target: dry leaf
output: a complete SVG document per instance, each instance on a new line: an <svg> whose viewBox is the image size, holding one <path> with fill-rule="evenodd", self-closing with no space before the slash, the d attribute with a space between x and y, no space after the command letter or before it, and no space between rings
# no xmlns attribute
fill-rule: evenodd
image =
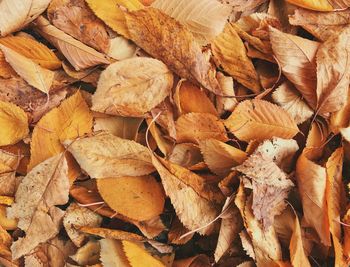
<svg viewBox="0 0 350 267"><path fill-rule="evenodd" d="M2 15L0 21L0 35L4 36L16 31L22 28L34 20L49 6L50 0L31 0L27 1L15 0L3 0L0 4L0 12Z"/></svg>
<svg viewBox="0 0 350 267"><path fill-rule="evenodd" d="M154 168L152 164L151 157L147 148L133 141L120 138L108 133L103 133L79 139L73 141L69 140L65 141L65 144L69 152L71 152L80 165L82 169L86 171L92 178L102 178L126 176L139 176L148 174L154 171Z"/></svg>
<svg viewBox="0 0 350 267"><path fill-rule="evenodd" d="M199 142L199 146L204 158L205 163L207 164L211 171L219 175L226 175L230 172L231 168L241 164L246 160L247 154L241 150L234 147L223 142L213 139L206 139Z"/></svg>
<svg viewBox="0 0 350 267"><path fill-rule="evenodd" d="M52 85L54 78L54 72L43 68L32 60L1 44L0 43L0 48L4 54L6 60L17 73L19 75L24 79L27 83L36 88L44 93L48 94Z"/></svg>
<svg viewBox="0 0 350 267"><path fill-rule="evenodd" d="M44 161L31 170L23 179L18 188L16 193L15 202L8 210L8 214L9 218L19 218L18 227L25 231L26 236L17 240L11 247L14 260L28 253L41 243L55 236L59 231L59 223L63 215L63 211L54 205L64 205L68 200L69 185L67 163L62 154L59 154Z"/></svg>
<svg viewBox="0 0 350 267"><path fill-rule="evenodd" d="M20 108L12 103L0 101L0 129L1 127L0 136L0 146L2 146L14 144L21 140L27 136L29 132L28 125L28 119L26 113Z"/></svg>
<svg viewBox="0 0 350 267"><path fill-rule="evenodd" d="M129 58L135 56L136 51L136 47L132 42L121 36L118 36L110 40L110 46L107 55L117 60L121 60Z"/></svg>
<svg viewBox="0 0 350 267"><path fill-rule="evenodd" d="M231 75L235 79L243 85L257 94L261 89L261 88L257 74L253 65L251 61L247 56L245 47L243 43L232 24L228 23L225 27L224 31L219 35L215 39L212 44L212 48L215 60L217 61L217 65L221 65L225 71Z"/></svg>
<svg viewBox="0 0 350 267"><path fill-rule="evenodd" d="M172 267L207 267L211 266L209 257L207 255L203 254L200 254L189 258L183 259L178 260L174 261L174 263Z"/></svg>
<svg viewBox="0 0 350 267"><path fill-rule="evenodd" d="M319 115L326 115L330 112L334 112L339 110L346 104L350 80L350 75L348 58L350 57L350 49L348 46L348 38L350 38L350 26L348 26L338 34L331 37L319 47L316 58L317 64L317 87L318 111Z"/></svg>
<svg viewBox="0 0 350 267"><path fill-rule="evenodd" d="M160 267L165 267L165 266L162 262L157 259L153 257L142 247L138 244L133 242L127 241L122 241L123 249L131 267L141 267L145 266Z"/></svg>
<svg viewBox="0 0 350 267"><path fill-rule="evenodd" d="M100 255L100 260L103 266L118 267L131 267L126 257L121 241L117 240L109 239L103 239L99 240L101 248Z"/></svg>
<svg viewBox="0 0 350 267"><path fill-rule="evenodd" d="M232 112L234 108L238 103L238 101L234 98L230 98L217 96L216 99L216 107L219 114L221 115L227 111L228 111ZM232 77L225 76L221 73L220 72L217 74L217 78L222 89L225 94L234 96L234 88L233 81Z"/></svg>
<svg viewBox="0 0 350 267"><path fill-rule="evenodd" d="M216 36L222 32L228 17L231 12L231 8L214 0L206 0L199 3L195 0L189 1L180 0L180 1L173 0L169 1L163 0L155 0L151 6L160 10L177 20L193 33L199 43L204 45L213 40Z"/></svg>
<svg viewBox="0 0 350 267"><path fill-rule="evenodd" d="M27 37L13 36L8 36L0 39L0 44L1 44L12 50L33 61L42 67L47 69L54 70L61 68L61 62L56 56L49 48L35 40Z"/></svg>
<svg viewBox="0 0 350 267"><path fill-rule="evenodd" d="M203 158L199 147L196 145L192 143L180 143L182 144L177 144L172 148L171 152L167 157L169 161L176 164L190 169L193 166L202 162L203 162Z"/></svg>
<svg viewBox="0 0 350 267"><path fill-rule="evenodd" d="M238 104L229 118L225 120L225 126L239 139L245 141L269 139L273 137L278 137L288 139L294 137L299 131L297 126L292 117L284 110L278 106L263 100L255 99L253 100L247 100Z"/></svg>
<svg viewBox="0 0 350 267"><path fill-rule="evenodd" d="M87 46L58 29L49 23L44 17L40 16L35 22L36 27L35 28L39 33L56 47L66 58L77 71L83 69L87 68L101 64L108 64L110 63L106 56L98 52L92 48Z"/></svg>
<svg viewBox="0 0 350 267"><path fill-rule="evenodd" d="M287 81L282 84L273 92L272 96L273 100L289 113L296 123L300 124L311 118L314 112L304 101L302 96L291 83Z"/></svg>
<svg viewBox="0 0 350 267"><path fill-rule="evenodd" d="M197 143L201 140L212 138L222 141L228 141L228 139L225 128L223 123L220 119L213 115L209 113L187 113L187 114L180 116L175 123L176 127L177 138L177 142L181 143L184 142L190 142Z"/></svg>
<svg viewBox="0 0 350 267"><path fill-rule="evenodd" d="M85 240L86 236L78 231L75 227L87 226L94 227L98 227L102 221L102 217L86 208L82 207L77 204L73 202L66 210L63 220L63 224L66 231L70 239L71 239L75 246L80 247Z"/></svg>
<svg viewBox="0 0 350 267"><path fill-rule="evenodd" d="M290 3L304 8L313 10L318 11L331 11L337 9L344 9L350 6L350 2L347 0L286 0Z"/></svg>
<svg viewBox="0 0 350 267"><path fill-rule="evenodd" d="M85 266L86 265L91 265L96 264L99 262L100 252L100 242L91 240L82 247L77 250L76 254L75 254L69 258L73 259L77 264Z"/></svg>
<svg viewBox="0 0 350 267"><path fill-rule="evenodd" d="M49 19L54 26L87 45L101 52L107 53L110 43L109 37L105 26L102 21L95 17L93 13L86 4L84 0L55 0L50 3L48 10L48 15Z"/></svg>
<svg viewBox="0 0 350 267"><path fill-rule="evenodd" d="M319 46L319 43L293 35L284 33L274 28L270 28L270 38L274 54L276 57L282 69L283 74L291 81L303 96L310 106L315 109L317 105L317 97L315 89L317 85L316 76L316 53Z"/></svg>
<svg viewBox="0 0 350 267"><path fill-rule="evenodd" d="M30 170L35 166L48 158L58 154L65 150L61 142L67 139L74 139L87 133L91 132L92 124L92 117L88 107L81 95L80 90L72 96L68 98L57 108L52 109L52 110L44 115L36 125L33 131L31 143L31 156L28 168ZM74 179L77 174L77 168L76 164L72 158L67 159L70 172L70 179Z"/></svg>
<svg viewBox="0 0 350 267"><path fill-rule="evenodd" d="M154 177L149 175L150 176L126 177L110 178L98 179L97 182L98 191L103 199L114 211L127 217L133 220L142 221L151 219L157 216L163 212L165 197L161 185L156 181Z"/></svg>
<svg viewBox="0 0 350 267"><path fill-rule="evenodd" d="M0 205L0 225L3 229L8 230L15 230L17 227L17 219L11 219L7 217L6 206L2 205ZM0 246L0 251L1 249L1 244ZM0 253L1 255L1 251Z"/></svg>
<svg viewBox="0 0 350 267"><path fill-rule="evenodd" d="M195 41L193 36L187 29L174 19L154 8L147 8L137 11L125 13L127 25L130 35L130 39L152 56L163 61L169 68L182 78L188 79L190 81L196 83L214 93L220 95L224 95L215 76L215 70L205 57L199 46Z"/></svg>
<svg viewBox="0 0 350 267"><path fill-rule="evenodd" d="M331 113L330 119L329 122L329 127L332 132L336 134L338 134L341 128L345 128L350 125L350 90L348 90L348 95L346 104L339 110L337 112Z"/></svg>
<svg viewBox="0 0 350 267"><path fill-rule="evenodd" d="M135 57L111 64L101 75L98 84L96 92L92 98L92 110L114 115L130 116L139 117L144 115L160 103L170 94L173 83L173 75L166 66L162 62L155 59L140 57Z"/></svg>

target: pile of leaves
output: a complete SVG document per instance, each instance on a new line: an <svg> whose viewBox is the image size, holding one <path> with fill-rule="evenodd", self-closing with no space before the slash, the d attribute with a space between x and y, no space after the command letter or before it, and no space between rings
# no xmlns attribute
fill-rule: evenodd
<svg viewBox="0 0 350 267"><path fill-rule="evenodd" d="M143 0L1 0L0 8L0 266L50 266L159 267L252 266L265 267L350 266L350 211L349 207L350 117L350 1L342 0Z"/></svg>

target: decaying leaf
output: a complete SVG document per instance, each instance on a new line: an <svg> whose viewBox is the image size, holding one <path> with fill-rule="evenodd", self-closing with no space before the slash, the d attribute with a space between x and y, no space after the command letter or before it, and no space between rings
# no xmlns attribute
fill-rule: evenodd
<svg viewBox="0 0 350 267"><path fill-rule="evenodd" d="M159 183L153 178L155 177L148 175L150 176L124 177L110 178L98 179L97 184L98 190L101 196L108 205L110 207L116 212L134 220L141 221L152 219L162 213L164 205L165 199L163 191Z"/></svg>
<svg viewBox="0 0 350 267"><path fill-rule="evenodd" d="M108 133L102 133L78 139L76 140L68 140L64 142L69 152L71 152L83 170L87 172L92 178L102 178L126 176L137 176L146 175L154 171L154 168L152 164L151 157L147 148L131 140L123 139Z"/></svg>
<svg viewBox="0 0 350 267"><path fill-rule="evenodd" d="M258 77L253 65L251 61L247 56L245 47L242 41L233 26L229 22L225 27L224 31L219 35L215 39L212 44L213 53L218 65L221 65L225 71L231 75L232 77L245 86L249 89L256 93L260 92L261 87L259 83Z"/></svg>
<svg viewBox="0 0 350 267"><path fill-rule="evenodd" d="M34 168L25 176L20 184L16 193L15 202L8 210L8 216L11 218L18 218L18 227L25 231L26 236L17 240L11 247L13 258L16 259L28 253L41 243L45 242L55 236L59 231L59 224L64 212L54 205L64 205L68 200L69 186L67 162L61 153L42 162Z"/></svg>
<svg viewBox="0 0 350 267"><path fill-rule="evenodd" d="M139 117L144 115L164 100L170 93L173 83L173 76L167 67L162 62L155 59L140 57L135 57L111 64L101 75L98 83L96 93L92 96L93 110L109 114L116 115Z"/></svg>
<svg viewBox="0 0 350 267"><path fill-rule="evenodd" d="M278 106L263 100L253 99L255 100L247 100L239 103L230 116L225 122L225 126L238 138L245 141L268 139L274 137L286 138L286 139L294 137L298 132L298 128L292 117L284 110Z"/></svg>
<svg viewBox="0 0 350 267"><path fill-rule="evenodd" d="M156 58L161 60L172 70L182 78L185 78L192 82L196 83L218 95L224 95L216 78L216 74L215 70L205 57L199 46L195 41L193 35L182 25L174 19L160 11L154 8L147 8L141 10L125 13L127 25L129 31L130 37L134 42L148 53ZM150 32L149 28L153 29Z"/></svg>

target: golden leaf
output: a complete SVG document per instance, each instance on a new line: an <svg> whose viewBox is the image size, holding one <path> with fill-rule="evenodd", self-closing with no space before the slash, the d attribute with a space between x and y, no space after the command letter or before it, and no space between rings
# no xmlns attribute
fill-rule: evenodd
<svg viewBox="0 0 350 267"><path fill-rule="evenodd" d="M131 267L126 257L121 241L117 240L109 239L102 239L100 240L99 240L101 248L100 255L100 259L103 266L110 266L127 267Z"/></svg>
<svg viewBox="0 0 350 267"><path fill-rule="evenodd" d="M1 127L0 136L0 146L2 146L14 144L21 140L28 135L29 131L28 126L28 119L26 113L22 109L15 105L11 103L0 101L0 129Z"/></svg>
<svg viewBox="0 0 350 267"><path fill-rule="evenodd" d="M157 259L153 257L142 247L138 244L133 242L127 241L122 241L123 247L123 249L129 262L131 266L132 267L142 267L146 266L159 267L165 267L165 266L162 262Z"/></svg>
<svg viewBox="0 0 350 267"><path fill-rule="evenodd" d="M304 8L313 10L318 11L332 11L333 9L332 4L331 6L330 1L326 0L287 0L287 2Z"/></svg>
<svg viewBox="0 0 350 267"><path fill-rule="evenodd" d="M289 139L295 136L299 132L297 125L289 114L284 110L278 106L263 100L256 99L252 100L247 100L240 103L238 105L228 119L225 120L225 126L239 139L245 141L269 139L273 137L277 137Z"/></svg>
<svg viewBox="0 0 350 267"><path fill-rule="evenodd" d="M118 213L123 215L131 219L139 221L149 220L157 216L163 212L165 197L161 185L157 182L153 176L140 176L136 177L129 177L107 178L97 180L97 185L99 193L108 206Z"/></svg>
<svg viewBox="0 0 350 267"><path fill-rule="evenodd" d="M219 95L224 95L215 76L216 72L214 68L202 52L200 46L196 43L192 34L182 25L174 19L152 7L141 10L125 13L126 20L130 36L130 39L152 56L162 61L173 71L182 78L187 79L192 82L198 84L212 92ZM170 35L169 32L176 33Z"/></svg>
<svg viewBox="0 0 350 267"><path fill-rule="evenodd" d="M222 66L226 72L230 74L233 78L246 87L256 93L260 92L261 88L258 76L254 67L251 61L247 56L245 47L241 39L232 25L229 22L221 34L216 37L212 44L212 50L217 64Z"/></svg>
<svg viewBox="0 0 350 267"><path fill-rule="evenodd" d="M15 230L17 227L17 220L12 218L13 219L8 218L6 212L6 208L4 205L0 205L0 227L1 227L6 230ZM1 249L1 244L0 246L0 251ZM1 251L0 254L1 256Z"/></svg>

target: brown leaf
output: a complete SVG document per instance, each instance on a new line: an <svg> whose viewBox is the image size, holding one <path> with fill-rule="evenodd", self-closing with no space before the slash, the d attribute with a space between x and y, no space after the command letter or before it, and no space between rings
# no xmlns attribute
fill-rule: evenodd
<svg viewBox="0 0 350 267"><path fill-rule="evenodd" d="M215 76L215 70L205 57L202 52L199 46L194 40L194 38L188 30L178 22L169 16L154 8L147 8L142 10L125 13L126 20L131 39L139 46L152 56L163 61L168 67L181 77L198 84L203 87L221 96L223 93Z"/></svg>

